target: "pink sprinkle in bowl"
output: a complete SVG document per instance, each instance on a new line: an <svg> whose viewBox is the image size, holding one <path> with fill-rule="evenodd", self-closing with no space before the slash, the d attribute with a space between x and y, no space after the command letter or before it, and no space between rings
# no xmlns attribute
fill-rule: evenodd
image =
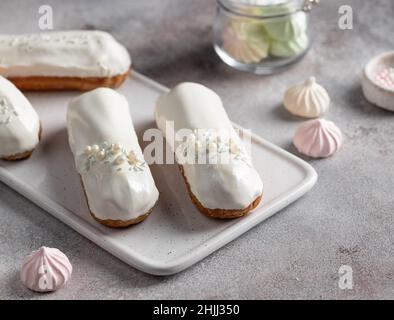
<svg viewBox="0 0 394 320"><path fill-rule="evenodd" d="M368 101L379 107L383 108L390 111L394 111L394 88L391 84L391 80L384 78L382 80L382 75L385 75L387 70L394 68L394 51L390 51L379 55L370 60L367 64L364 69L362 83L362 87L364 95Z"/></svg>

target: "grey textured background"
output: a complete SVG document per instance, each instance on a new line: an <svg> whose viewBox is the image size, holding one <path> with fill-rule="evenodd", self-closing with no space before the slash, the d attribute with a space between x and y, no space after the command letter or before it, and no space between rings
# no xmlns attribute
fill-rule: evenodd
<svg viewBox="0 0 394 320"><path fill-rule="evenodd" d="M216 90L222 96L231 119L292 152L291 138L300 121L289 115L281 106L281 98L286 86L314 75L328 90L332 99L332 106L327 118L334 120L342 130L346 140L343 150L331 159L310 161L320 176L317 185L309 194L275 216L188 270L172 277L153 277L134 270L84 238L0 182L0 298L55 299L63 298L112 299L215 298L303 298L322 299L394 298L394 114L378 109L364 100L360 88L360 76L363 65L374 55L394 48L394 2L390 0L369 1L365 0L324 1L312 14L317 36L313 48L302 62L283 73L268 77L260 77L231 70L219 61L211 46L211 25L215 12L215 0L125 1L30 1L2 0L0 4L0 29L2 33L38 32L38 6L45 3L53 5L55 29L102 29L112 33L127 46L134 60L134 68L169 87L186 80L200 82ZM18 273L23 256L42 245L58 247L68 255L74 267L73 277L67 288L45 295L34 294L20 284ZM340 31L337 26L339 4L346 4L353 6L355 17L353 31ZM354 274L354 290L343 291L338 288L338 269L343 264L351 264Z"/></svg>

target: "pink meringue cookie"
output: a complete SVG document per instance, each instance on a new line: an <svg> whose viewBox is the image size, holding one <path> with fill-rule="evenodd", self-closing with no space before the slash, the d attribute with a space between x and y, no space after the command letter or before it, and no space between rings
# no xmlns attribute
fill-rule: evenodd
<svg viewBox="0 0 394 320"><path fill-rule="evenodd" d="M33 252L28 256L24 260L20 274L21 280L25 286L34 291L41 292L46 292L55 291L65 285L70 278L72 273L72 267L66 255L56 248L43 247Z"/></svg>
<svg viewBox="0 0 394 320"><path fill-rule="evenodd" d="M293 142L298 151L301 153L314 158L322 158L331 156L339 150L343 142L343 137L339 128L331 121L320 119L305 121L297 130L293 138Z"/></svg>

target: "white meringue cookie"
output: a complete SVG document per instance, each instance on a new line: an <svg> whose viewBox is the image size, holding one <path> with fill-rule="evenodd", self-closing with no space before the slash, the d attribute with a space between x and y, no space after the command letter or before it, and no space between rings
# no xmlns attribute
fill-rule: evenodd
<svg viewBox="0 0 394 320"><path fill-rule="evenodd" d="M315 118L321 116L328 111L330 103L330 99L328 93L322 86L317 83L315 78L311 76L311 78L304 82L292 86L286 90L283 101L284 105L288 111L295 115L307 118Z"/></svg>
<svg viewBox="0 0 394 320"><path fill-rule="evenodd" d="M34 291L41 292L49 292L54 291L65 285L71 276L72 272L72 267L66 255L56 248L43 247L33 252L28 256L24 260L20 274L21 280L25 286Z"/></svg>
<svg viewBox="0 0 394 320"><path fill-rule="evenodd" d="M269 40L261 23L247 21L243 21L233 21L227 25L223 33L223 48L235 59L244 63L257 63L268 56L269 46Z"/></svg>
<svg viewBox="0 0 394 320"><path fill-rule="evenodd" d="M320 119L305 121L297 130L293 138L293 142L298 151L301 153L314 158L322 158L331 156L339 150L343 142L343 137L339 128L331 121Z"/></svg>

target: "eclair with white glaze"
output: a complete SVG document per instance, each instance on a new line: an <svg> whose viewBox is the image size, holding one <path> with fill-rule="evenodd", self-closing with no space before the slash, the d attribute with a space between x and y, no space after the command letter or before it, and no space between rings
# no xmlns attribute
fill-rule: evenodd
<svg viewBox="0 0 394 320"><path fill-rule="evenodd" d="M133 125L128 103L124 96L109 88L98 88L73 99L70 103L67 114L67 125L70 148L74 156L76 168L81 177L83 187L91 214L95 219L106 226L115 227L126 227L144 220L152 210L158 199L159 194L154 182L150 169L144 159Z"/></svg>
<svg viewBox="0 0 394 320"><path fill-rule="evenodd" d="M61 31L57 32L46 32L33 34L11 35L0 35L0 75L7 78L22 90L89 90L99 87L117 87L125 80L130 69L131 61L127 49L118 42L108 33L101 31Z"/></svg>
<svg viewBox="0 0 394 320"><path fill-rule="evenodd" d="M8 80L0 75L0 159L9 160L18 160L30 157L39 142L40 138L41 129L39 117L35 110L25 96Z"/></svg>
<svg viewBox="0 0 394 320"><path fill-rule="evenodd" d="M181 83L168 93L161 96L158 100L155 113L157 126L163 133L173 149L192 201L201 212L213 218L236 218L246 215L258 205L262 197L263 189L263 184L259 175L255 169L244 147L240 138L233 127L218 95L211 90L199 84L193 83ZM172 131L165 127L172 122L173 124L173 136L183 132L183 138L178 141L176 137L173 144L168 136ZM207 161L203 165L196 157L202 158L206 160L220 157L221 161ZM190 153L192 158L187 158ZM222 157L227 154L227 158Z"/></svg>

